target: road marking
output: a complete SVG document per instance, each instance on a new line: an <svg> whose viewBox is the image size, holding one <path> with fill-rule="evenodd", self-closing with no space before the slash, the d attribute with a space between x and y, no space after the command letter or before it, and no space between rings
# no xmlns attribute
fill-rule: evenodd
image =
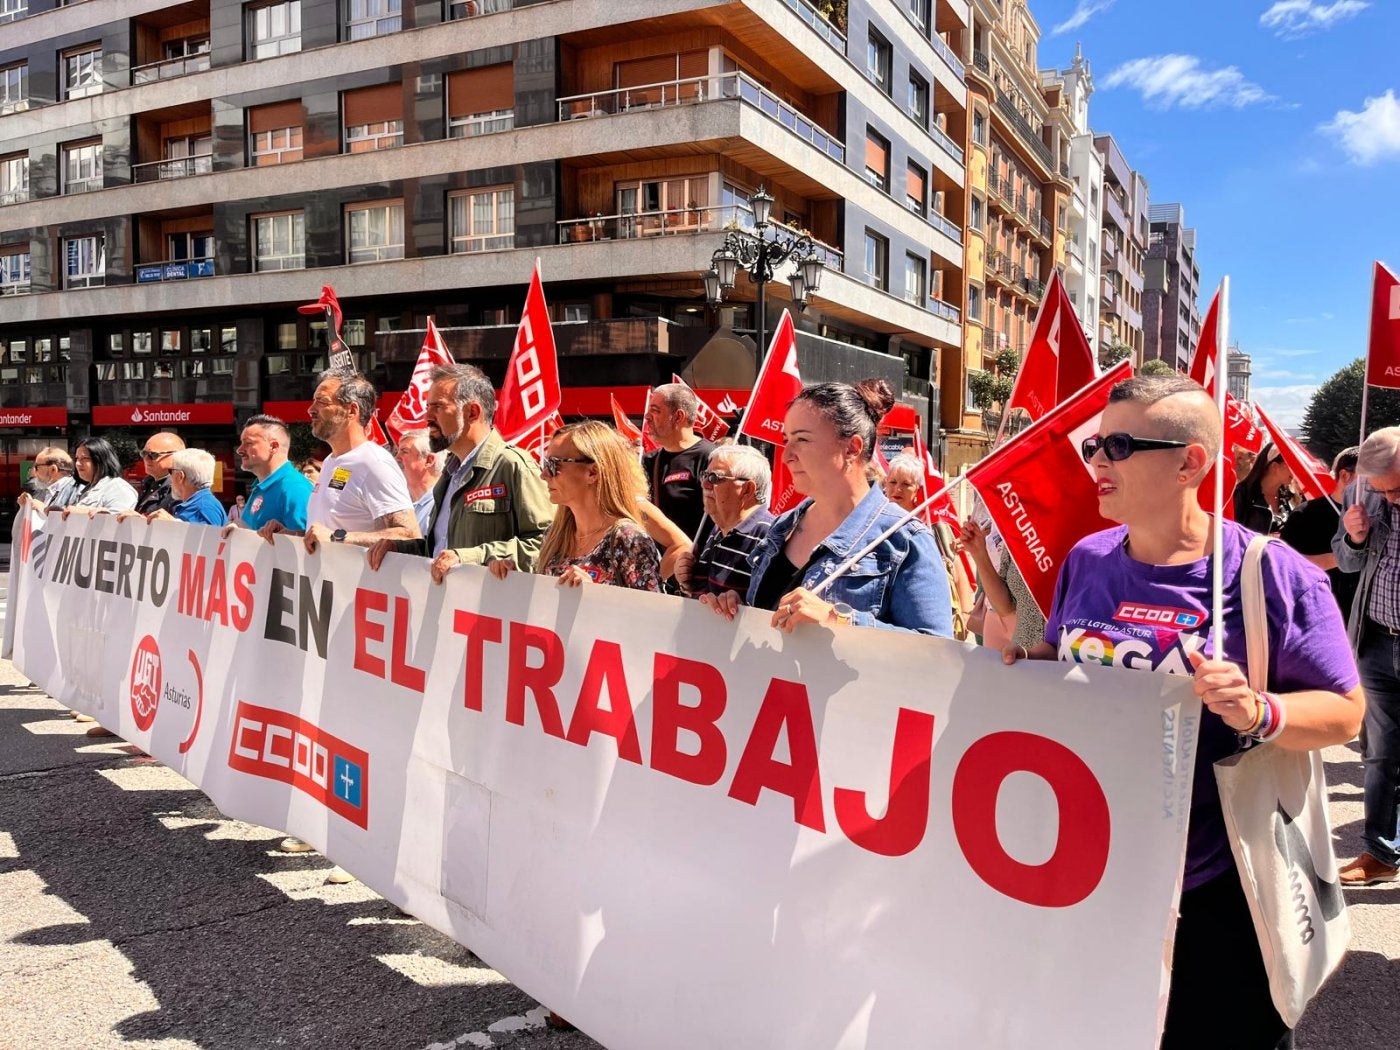
<svg viewBox="0 0 1400 1050"><path fill-rule="evenodd" d="M522 1015L506 1017L488 1026L486 1030L463 1034L450 1041L430 1044L425 1050L453 1050L457 1047L468 1046L485 1049L498 1046L491 1034L511 1034L544 1028L547 1011L544 1006L539 1006Z"/></svg>

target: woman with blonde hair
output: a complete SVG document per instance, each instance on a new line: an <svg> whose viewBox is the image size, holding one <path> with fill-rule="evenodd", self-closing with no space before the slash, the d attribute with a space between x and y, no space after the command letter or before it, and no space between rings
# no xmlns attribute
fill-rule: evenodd
<svg viewBox="0 0 1400 1050"><path fill-rule="evenodd" d="M557 507L554 522L543 538L537 572L558 577L561 584L571 586L592 582L652 591L660 590L661 579L657 548L638 517L638 499L645 494L644 480L626 441L610 427L594 420L562 426L553 436L540 468L551 500ZM490 572L502 579L515 566L508 560L491 561Z"/></svg>
<svg viewBox="0 0 1400 1050"><path fill-rule="evenodd" d="M956 538L952 528L944 521L935 521L931 527L949 579L954 638L963 639L967 632L967 620L975 601L974 587L956 547ZM882 484L885 497L905 511L913 511L925 497L924 486L925 471L923 465L915 455L906 451L890 460Z"/></svg>

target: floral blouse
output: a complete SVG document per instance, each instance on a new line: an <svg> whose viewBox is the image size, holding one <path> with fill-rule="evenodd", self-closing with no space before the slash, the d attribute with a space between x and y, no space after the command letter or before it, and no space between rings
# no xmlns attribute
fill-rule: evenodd
<svg viewBox="0 0 1400 1050"><path fill-rule="evenodd" d="M577 565L585 570L593 582L649 591L661 591L660 560L656 546L644 529L635 522L623 519L610 528L588 554L575 558L554 557L539 569L542 574L557 577L570 565Z"/></svg>

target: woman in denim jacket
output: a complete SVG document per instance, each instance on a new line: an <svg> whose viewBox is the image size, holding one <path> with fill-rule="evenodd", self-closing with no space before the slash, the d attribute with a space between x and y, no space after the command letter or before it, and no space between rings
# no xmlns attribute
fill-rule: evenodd
<svg viewBox="0 0 1400 1050"><path fill-rule="evenodd" d="M952 637L948 579L932 533L920 521L907 521L818 597L812 589L847 559L899 521L905 512L866 480L865 469L873 454L878 422L894 404L893 392L883 380L867 380L857 386L833 382L806 388L791 404L785 417L783 458L797 490L809 496L797 507L779 517L750 559L754 569L744 604L774 611L772 625L789 633L802 623L854 624ZM700 599L731 619L740 603L735 592Z"/></svg>

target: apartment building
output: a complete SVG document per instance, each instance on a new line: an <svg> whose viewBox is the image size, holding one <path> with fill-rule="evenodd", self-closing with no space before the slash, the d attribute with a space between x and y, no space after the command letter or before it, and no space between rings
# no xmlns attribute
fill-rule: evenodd
<svg viewBox="0 0 1400 1050"><path fill-rule="evenodd" d="M1152 204L1149 209L1149 241L1145 271L1143 309L1144 341L1143 360L1160 359L1181 370L1188 369L1199 339L1201 325L1199 268L1196 259L1196 230L1185 226L1184 207L1178 203Z"/></svg>
<svg viewBox="0 0 1400 1050"><path fill-rule="evenodd" d="M1230 343L1227 354L1227 380L1229 393L1239 401L1246 402L1251 400L1252 359L1250 355L1242 351L1238 342Z"/></svg>
<svg viewBox="0 0 1400 1050"><path fill-rule="evenodd" d="M608 390L630 395L679 371L703 386L744 390L755 374L755 291L743 275L718 309L707 303L702 278L728 230L755 228L751 198L762 187L774 198L770 233L809 234L826 268L800 317L800 351L808 380L888 373L927 417L952 382L961 405L968 114L962 59L970 44L968 0L852 1L831 21L805 0L651 0L640 7L597 0L92 0L55 8L50 0L8 0L15 10L0 39L0 460L6 488L40 445L94 428L174 425L230 463L235 421L264 408L301 420L327 351L325 323L295 310L333 284L345 309L345 342L383 391L404 387L428 316L444 328L452 351L500 380L531 268L538 256L555 316L568 414L605 413ZM786 271L767 287L769 322L791 298Z"/></svg>
<svg viewBox="0 0 1400 1050"><path fill-rule="evenodd" d="M1144 360L1144 322L1143 318L1144 270L1149 238L1149 186L1144 176L1130 166L1115 138L1109 133L1094 138L1094 145L1101 157L1103 166L1102 239L1102 275L1097 334L1090 342L1102 355L1116 347L1128 347L1136 364Z"/></svg>

